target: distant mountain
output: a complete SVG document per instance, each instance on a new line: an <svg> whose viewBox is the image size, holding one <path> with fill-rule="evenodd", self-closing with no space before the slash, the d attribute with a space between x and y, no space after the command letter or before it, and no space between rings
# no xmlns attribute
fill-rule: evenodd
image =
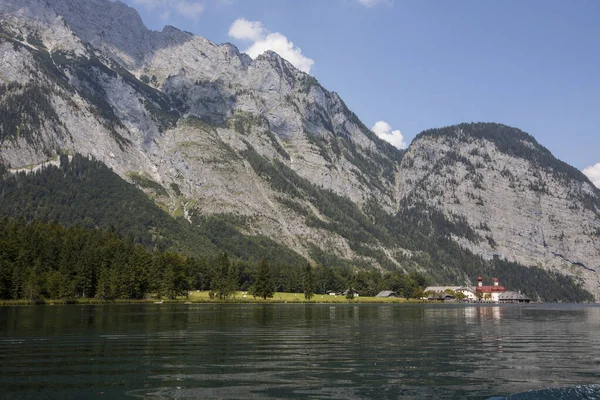
<svg viewBox="0 0 600 400"><path fill-rule="evenodd" d="M326 265L351 265L361 268L420 270L439 283L466 284L480 274L497 274L504 283L516 275L523 276L513 284L526 291L537 279L539 297L554 298L557 273L575 286L580 283L599 300L600 194L582 174L552 156L530 136L518 130L495 124L469 124L428 131L418 136L405 153L380 140L348 109L338 94L325 90L313 77L298 70L275 53L269 51L253 60L230 44L217 45L201 37L166 26L161 33L146 29L134 8L107 0L13 0L0 3L0 116L0 162L5 165L4 180L20 169L32 169L62 154L89 156L144 192L166 216L179 217L177 229L194 229L208 219L227 222L227 226L215 223L216 231L203 249L227 248L243 258L256 256L239 249L238 237L257 238L267 253L273 248ZM192 252L179 233L167 233L167 244ZM164 230L173 223L160 217L145 230ZM36 216L36 210L11 208L10 215ZM136 225L137 236L144 241L143 223ZM90 218L103 219L96 210L89 210ZM238 232L227 240L229 229ZM76 220L63 215L67 224Z"/></svg>

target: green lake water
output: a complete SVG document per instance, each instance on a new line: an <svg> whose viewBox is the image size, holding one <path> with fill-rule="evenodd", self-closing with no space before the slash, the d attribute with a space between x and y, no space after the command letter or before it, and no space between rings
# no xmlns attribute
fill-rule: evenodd
<svg viewBox="0 0 600 400"><path fill-rule="evenodd" d="M429 399L482 399L535 389L600 384L600 307L580 305L403 305L399 304L277 305L159 305L131 305L0 307L0 399L138 398L161 399Z"/></svg>

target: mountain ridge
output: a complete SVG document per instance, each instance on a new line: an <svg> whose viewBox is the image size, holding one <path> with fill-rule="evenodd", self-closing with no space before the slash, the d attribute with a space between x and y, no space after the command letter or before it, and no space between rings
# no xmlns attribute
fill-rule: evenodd
<svg viewBox="0 0 600 400"><path fill-rule="evenodd" d="M488 139L498 132L482 136L476 130L491 125L481 124L465 124L431 131L419 137L404 158L405 167L403 200L406 208L413 204L424 203L448 215L464 219L474 230L470 238L456 238L462 246L487 259L497 257L527 265L540 265L550 269L567 270L588 281L591 287L599 282L595 271L600 263L597 232L600 213L597 189L581 172L556 159L542 145L537 145L534 158L528 154L532 147L519 142L532 137L519 130L496 124L491 126L506 134L515 133L515 137ZM467 128L475 129L475 136L468 140L463 139Z"/></svg>
<svg viewBox="0 0 600 400"><path fill-rule="evenodd" d="M495 143L499 150L511 155L522 158L531 160L533 157L543 168L551 168L570 177L590 184L595 191L600 193L600 189L595 187L586 175L578 169L563 161L558 159L545 147L538 142L532 135L517 128L512 127L505 124L489 122L471 122L436 128L426 130L418 134L414 140L418 140L424 138L438 135L455 136L459 136L463 133L471 137L485 139L489 140ZM539 159L535 159L536 154Z"/></svg>
<svg viewBox="0 0 600 400"><path fill-rule="evenodd" d="M123 7L107 0L17 0L0 6L0 55L3 60L0 106L10 116L0 126L0 161L14 167L39 164L59 154L81 154L100 160L127 181L137 186L172 215L196 216L231 215L243 234L269 237L313 262L342 263L364 267L426 271L435 277L447 279L445 268L456 272L466 284L473 269L435 258L438 265L430 265L425 256L441 250L430 235L444 235L474 257L466 256L469 263L486 268L476 257L492 262L498 258L571 276L600 298L597 273L600 193L583 175L554 157L527 133L499 124L465 124L426 131L417 136L406 151L397 150L370 131L335 92L326 91L315 78L298 70L275 53L269 51L253 60L230 44L217 45L203 38L166 26L161 33L146 29L134 8L130 23L117 17L111 7ZM81 15L95 7L110 8L89 25ZM417 230L407 227L397 230L385 220L405 224L397 218L413 219ZM506 141L503 133L518 136L519 140ZM128 54L136 47L139 54Z"/></svg>

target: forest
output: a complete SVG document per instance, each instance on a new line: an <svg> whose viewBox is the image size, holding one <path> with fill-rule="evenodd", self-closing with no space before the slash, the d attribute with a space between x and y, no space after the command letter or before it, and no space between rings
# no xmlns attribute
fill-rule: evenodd
<svg viewBox="0 0 600 400"><path fill-rule="evenodd" d="M59 166L47 166L36 173L10 172L8 167L0 165L0 217L9 218L3 223L4 235L8 226L19 226L21 245L16 246L13 238L2 244L2 271L0 297L5 299L66 298L142 298L149 293L173 297L190 289L215 290L215 276L227 277L228 286L248 290L254 285L258 267L264 259L268 264L274 290L300 293L305 290L302 283L307 259L267 237L244 235L237 227L240 222L232 215L195 215L191 222L171 216L154 203L144 192L122 179L101 162L78 155L60 155ZM458 217L452 220L422 204L406 204L396 216L385 212L374 198L369 200L361 209L347 199L309 184L291 171L254 154L248 154L253 168L272 177L269 181L286 193L298 192L294 198L308 197L328 219L329 223L313 222L346 238L357 253L378 260L386 273L382 273L362 260L341 259L314 246L310 255L314 263L314 293L353 287L363 294L375 294L380 290L394 290L410 298L426 279L419 274L402 274L386 255L368 245L380 243L409 250L414 256L407 257L398 252L393 256L405 271L423 271L432 284L451 284L482 275L486 280L497 276L510 290L521 290L536 301L593 302L593 296L571 277L534 267L526 267L499 259L485 260L460 247L450 236L454 235L483 241L471 227ZM41 255L58 251L57 243L73 236L71 253L52 258ZM32 243L31 238L35 229L54 231L55 242ZM225 254L233 272L215 274L220 254ZM300 202L288 199L289 207L304 212ZM96 259L88 265L81 259ZM48 249L37 249L44 243ZM100 258L105 264L96 264Z"/></svg>
<svg viewBox="0 0 600 400"><path fill-rule="evenodd" d="M210 290L216 298L225 299L238 290L248 291L258 297L272 297L274 292L287 292L304 293L308 300L314 294L353 288L363 295L374 295L384 289L393 290L408 298L421 296L427 283L425 277L418 273L404 274L399 272L357 271L351 268L312 266L306 263L293 265L272 265L265 259L252 263L231 259L227 253L219 252L215 258L185 257L179 253L159 250L149 251L129 238L123 238L113 229L104 230L77 226L64 227L55 222L42 222L3 218L0 222L0 299L39 301L54 299L73 301L80 299L112 300L117 299L142 299L150 297L173 299L186 295L191 290Z"/></svg>
<svg viewBox="0 0 600 400"><path fill-rule="evenodd" d="M235 226L235 221L227 215L195 216L193 225L180 218L174 218L153 202L145 193L121 178L101 162L77 154L70 157L63 155L59 156L59 167L48 166L35 173L9 173L7 167L0 164L0 216L24 219L28 221L55 221L64 226L76 226L105 229L112 228L124 237L131 237L134 242L148 249L167 250L174 251L197 257L215 257L221 248L235 258L257 261L266 256L271 262L282 263L286 262L299 263L305 261L301 256L265 237L243 235Z"/></svg>

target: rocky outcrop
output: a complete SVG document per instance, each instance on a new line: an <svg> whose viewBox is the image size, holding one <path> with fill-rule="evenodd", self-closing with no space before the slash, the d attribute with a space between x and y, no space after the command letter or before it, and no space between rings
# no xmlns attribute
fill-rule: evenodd
<svg viewBox="0 0 600 400"><path fill-rule="evenodd" d="M0 40L1 57L11 64L1 72L4 82L16 82L33 87L42 97L53 117L28 123L28 137L15 133L16 123L3 129L1 161L15 167L42 163L60 151L89 155L106 163L121 176L134 182L138 174L157 183L163 190L147 192L173 211L185 205L186 212L207 213L229 213L251 217L252 223L244 226L250 233L271 236L308 256L311 247L316 246L345 258L356 257L343 237L306 223L306 213L289 208L289 193L283 193L265 180L272 179L254 168L244 155L250 151L262 160L279 163L317 187L351 199L360 206L368 198L377 197L389 211L394 206L392 187L400 153L371 133L344 104L337 94L328 92L312 77L300 71L271 51L253 60L230 44L217 45L203 38L169 27L158 33L146 29L135 11L122 3L105 0L76 1L72 0L20 0L0 8L2 29L5 34ZM303 210L315 209L310 199L297 199ZM19 88L7 88L3 100L19 95ZM26 120L38 112L39 106L34 105L21 116Z"/></svg>
<svg viewBox="0 0 600 400"><path fill-rule="evenodd" d="M598 269L600 265L600 221L599 192L582 173L556 159L532 138L519 130L495 124L465 124L460 126L424 132L412 143L402 163L398 195L405 207L421 202L441 211L450 219L464 218L477 234L473 241L457 237L462 246L487 259L494 257L569 273L582 278L590 289L597 287L599 282Z"/></svg>
<svg viewBox="0 0 600 400"><path fill-rule="evenodd" d="M325 90L313 77L298 70L275 53L267 52L253 60L230 44L217 45L204 38L166 26L160 33L146 29L135 10L116 0L15 0L0 3L0 110L4 118L0 122L0 161L15 169L45 163L60 152L79 153L99 159L124 178L139 186L173 215L181 215L193 222L193 215L226 214L239 221L239 228L248 234L268 236L309 258L321 252L358 265L410 269L421 269L428 249L419 245L418 235L408 240L391 236L394 228L381 228L364 208L380 210L391 218L414 207L441 212L448 223L466 223L473 234L453 237L463 248L487 259L499 258L566 273L582 280L588 289L599 297L600 245L599 193L582 174L556 159L527 134L496 124L464 125L422 133L404 153L379 139L348 109L338 94Z"/></svg>

